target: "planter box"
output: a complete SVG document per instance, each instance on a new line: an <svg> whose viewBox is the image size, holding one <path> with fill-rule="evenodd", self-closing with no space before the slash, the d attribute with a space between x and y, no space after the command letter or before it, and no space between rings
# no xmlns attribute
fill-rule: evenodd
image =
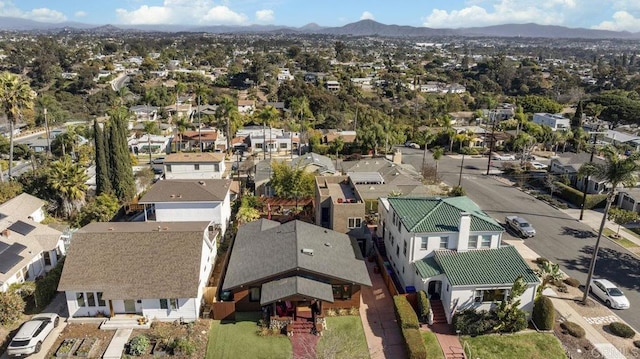
<svg viewBox="0 0 640 359"><path fill-rule="evenodd" d="M96 338L85 338L80 344L77 348L75 352L75 356L78 357L86 358L90 357L90 355L93 349L98 341Z"/></svg>
<svg viewBox="0 0 640 359"><path fill-rule="evenodd" d="M155 356L153 357L160 356L164 356L168 355L168 353L167 349L169 349L167 346L159 342L157 342L153 345L152 354Z"/></svg>
<svg viewBox="0 0 640 359"><path fill-rule="evenodd" d="M63 358L72 357L80 343L80 339L71 338L73 339L64 339L56 351L55 356L57 358Z"/></svg>

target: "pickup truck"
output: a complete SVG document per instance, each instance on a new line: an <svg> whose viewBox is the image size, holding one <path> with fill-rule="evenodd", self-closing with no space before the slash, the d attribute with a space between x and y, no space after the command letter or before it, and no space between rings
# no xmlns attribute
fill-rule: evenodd
<svg viewBox="0 0 640 359"><path fill-rule="evenodd" d="M536 232L532 225L528 221L521 217L515 216L507 216L505 219L506 224L519 235L522 237L529 238L535 236Z"/></svg>

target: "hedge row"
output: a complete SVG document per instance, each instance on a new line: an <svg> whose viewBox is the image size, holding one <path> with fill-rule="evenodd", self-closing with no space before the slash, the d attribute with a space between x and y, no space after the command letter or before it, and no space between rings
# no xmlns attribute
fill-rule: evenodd
<svg viewBox="0 0 640 359"><path fill-rule="evenodd" d="M398 322L401 328L406 329L419 329L419 322L416 314L413 308L405 296L398 295L394 297L394 307Z"/></svg>
<svg viewBox="0 0 640 359"><path fill-rule="evenodd" d="M405 296L397 295L399 296L394 296L394 306L397 319L401 329L409 359L423 359L427 357L426 348L423 341L422 336L419 330L419 324L417 316L415 312Z"/></svg>
<svg viewBox="0 0 640 359"><path fill-rule="evenodd" d="M558 196L578 207L580 207L582 203L583 197L583 192L578 190L563 183L558 181L554 182L554 184L558 189ZM590 209L604 207L606 202L607 194L587 194L585 202L585 209Z"/></svg>
<svg viewBox="0 0 640 359"><path fill-rule="evenodd" d="M418 293L418 301L419 315L420 319L424 322L426 322L429 315L430 308L430 304L425 291L421 289Z"/></svg>

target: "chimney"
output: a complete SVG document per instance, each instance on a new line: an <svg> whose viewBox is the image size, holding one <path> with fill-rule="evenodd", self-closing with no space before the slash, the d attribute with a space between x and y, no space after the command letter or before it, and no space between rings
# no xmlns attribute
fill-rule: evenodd
<svg viewBox="0 0 640 359"><path fill-rule="evenodd" d="M458 239L457 252L466 252L468 249L468 245L469 239L471 218L470 213L466 212L462 212L460 215L460 221L458 229Z"/></svg>
<svg viewBox="0 0 640 359"><path fill-rule="evenodd" d="M401 149L396 149L396 150L393 155L392 160L393 163L396 164L401 164L402 162L402 154L400 150Z"/></svg>
<svg viewBox="0 0 640 359"><path fill-rule="evenodd" d="M8 238L10 234L10 230L6 229L4 229L1 234L3 235L1 236Z"/></svg>

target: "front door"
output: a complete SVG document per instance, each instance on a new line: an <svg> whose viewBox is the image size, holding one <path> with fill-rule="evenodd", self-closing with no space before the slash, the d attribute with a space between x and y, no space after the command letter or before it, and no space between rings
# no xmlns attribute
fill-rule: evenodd
<svg viewBox="0 0 640 359"><path fill-rule="evenodd" d="M136 313L136 305L135 300L124 300L125 313Z"/></svg>
<svg viewBox="0 0 640 359"><path fill-rule="evenodd" d="M427 293L429 296L429 298L431 298L435 300L439 300L440 298L441 289L442 283L441 281L430 281L428 285L428 288Z"/></svg>

